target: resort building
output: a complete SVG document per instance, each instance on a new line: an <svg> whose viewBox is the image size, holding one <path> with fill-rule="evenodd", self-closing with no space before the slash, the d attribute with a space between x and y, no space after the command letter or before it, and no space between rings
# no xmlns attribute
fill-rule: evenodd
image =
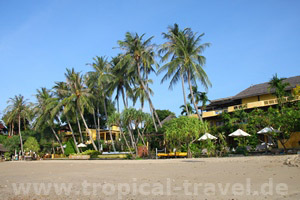
<svg viewBox="0 0 300 200"><path fill-rule="evenodd" d="M250 111L256 108L266 109L271 106L277 105L278 103L277 99L273 94L275 89L270 89L268 82L264 83L253 85L237 94L237 95L219 99L213 100L211 102L206 108L202 115L203 119L208 121L212 125L221 126L222 122L219 115L223 112L233 112L237 110L242 108L246 110L246 111ZM286 88L287 92L292 92L293 89L300 85L300 76L294 76L296 77L291 77L284 80L283 82L287 82L290 84ZM296 101L300 100L300 96L296 96L293 101Z"/></svg>
<svg viewBox="0 0 300 200"><path fill-rule="evenodd" d="M223 125L222 118L221 120L220 114L224 112L229 112L227 113L233 112L239 109L244 109L247 113L257 108L267 110L271 106L276 106L278 103L277 98L273 94L275 89L270 89L268 82L264 83L253 85L242 91L236 95L224 98L213 100L210 103L206 108L206 109L202 114L203 119L207 121L212 125L219 126ZM285 79L283 82L289 83L289 86L285 87L287 92L292 93L295 88L300 86L300 76L296 76ZM286 148L300 148L300 132L296 132L291 135L291 137L286 144ZM300 96L296 96L290 101L300 101ZM282 146L279 142L277 147L282 148Z"/></svg>
<svg viewBox="0 0 300 200"><path fill-rule="evenodd" d="M72 139L72 133L69 128L68 125L66 125L62 127L58 133L62 135L63 141L64 142L68 141L71 137ZM105 129L100 129L100 139L102 140L106 143L111 143L110 136L110 131ZM120 136L120 128L117 126L112 126L111 129L113 140L118 140ZM96 129L88 129L91 131L93 140L96 140L97 138L97 133ZM89 135L88 135L87 131L83 131L83 134L85 138L89 139ZM75 137L79 139L80 136L79 133L75 132L74 133Z"/></svg>

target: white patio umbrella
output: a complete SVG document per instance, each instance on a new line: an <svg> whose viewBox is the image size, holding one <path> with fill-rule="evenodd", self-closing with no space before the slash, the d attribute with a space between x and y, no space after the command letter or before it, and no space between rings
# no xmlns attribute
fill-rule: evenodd
<svg viewBox="0 0 300 200"><path fill-rule="evenodd" d="M80 148L86 147L88 146L82 143L81 143L78 145L76 146Z"/></svg>
<svg viewBox="0 0 300 200"><path fill-rule="evenodd" d="M218 138L214 136L209 133L206 133L198 139L198 141L210 139L213 140L217 139Z"/></svg>
<svg viewBox="0 0 300 200"><path fill-rule="evenodd" d="M275 132L277 133L281 131L275 129L272 127L266 127L261 130L256 133L259 134L265 134Z"/></svg>
<svg viewBox="0 0 300 200"><path fill-rule="evenodd" d="M251 135L247 133L240 129L237 130L232 133L228 135L231 137L246 137L251 136Z"/></svg>

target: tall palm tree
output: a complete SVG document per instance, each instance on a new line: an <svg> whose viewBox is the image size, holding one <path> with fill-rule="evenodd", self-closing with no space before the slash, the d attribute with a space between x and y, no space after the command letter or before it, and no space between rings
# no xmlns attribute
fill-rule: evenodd
<svg viewBox="0 0 300 200"><path fill-rule="evenodd" d="M172 77L171 83L176 83L181 76L183 76L183 79L188 83L191 96L191 100L197 113L199 119L202 120L202 118L200 114L196 104L192 87L198 80L203 85L206 90L211 84L203 68L204 64L205 66L206 58L202 55L201 55L206 47L211 45L208 43L200 44L201 38L204 34L197 35L197 33L193 33L190 28L187 28L182 31L178 30L178 32L169 34L170 39L172 44L162 48L161 52L166 52L165 59L172 55L172 60L162 67L161 71L168 69L168 71L163 80ZM175 25L175 30L177 29Z"/></svg>
<svg viewBox="0 0 300 200"><path fill-rule="evenodd" d="M62 145L61 141L59 137L54 129L54 123L55 117L58 122L58 120L55 115L52 115L51 112L58 104L58 98L54 98L50 91L45 88L41 88L41 90L37 89L37 95L36 93L37 103L34 110L35 110L36 119L35 124L35 129L42 128L45 124L45 123L49 126L53 133L57 141L58 142L63 154L64 154L64 149Z"/></svg>
<svg viewBox="0 0 300 200"><path fill-rule="evenodd" d="M154 59L155 55L154 50L154 46L150 44L153 37L151 37L145 40L143 38L145 34L140 36L136 33L134 34L127 32L125 36L125 40L121 41L117 41L121 49L124 50L124 54L122 56L122 62L120 63L128 62L132 63L131 66L134 67L134 70L137 75L139 83L144 89L150 108L158 122L159 126L162 127L161 123L154 106L151 99L148 87L145 83L145 80L148 80L146 76L150 70L152 65L158 66ZM154 125L157 122L153 121Z"/></svg>
<svg viewBox="0 0 300 200"><path fill-rule="evenodd" d="M9 113L8 120L12 122L17 120L13 120L16 119L17 119L18 123L18 131L20 139L21 149L22 155L24 155L23 147L23 143L21 131L21 119L29 120L30 116L29 111L30 109L26 99L24 99L24 96L20 95L17 96L17 95L13 98L10 98L7 103L9 104L7 108L5 110L6 113ZM25 122L24 125L25 126L26 126Z"/></svg>
<svg viewBox="0 0 300 200"><path fill-rule="evenodd" d="M104 111L106 119L107 120L108 118L106 102L106 95L108 84L109 81L112 80L112 76L110 72L110 66L106 58L97 56L93 60L95 61L91 64L89 64L93 67L94 71L93 72L89 72L90 77L93 82L97 84L95 86L97 93L98 94L102 95ZM113 138L112 135L111 127L108 127L109 129L110 138L112 142L112 146L114 151L116 151Z"/></svg>
<svg viewBox="0 0 300 200"><path fill-rule="evenodd" d="M65 92L68 92L67 84L64 82L56 82L54 87L52 88L55 89L55 94L59 101L59 102L55 109L53 109L51 113L53 117L54 116L58 115L58 113L62 113L66 120L72 135L73 140L75 145L76 152L79 153L79 149L78 149L76 137L75 137L73 129L71 125L71 120L69 119L72 119L76 112L75 110L76 108L74 103L73 102L69 102L69 104L65 103L63 103L64 98L65 98L69 95ZM82 135L80 132L81 136L81 140L82 139Z"/></svg>
<svg viewBox="0 0 300 200"><path fill-rule="evenodd" d="M70 89L70 92L68 97L64 98L63 103L64 104L68 104L72 102L74 102L76 106L76 110L77 110L83 122L87 132L88 132L90 140L95 150L98 150L97 147L94 142L91 131L88 126L84 117L84 111L88 111L90 113L94 112L93 111L93 106L92 108L91 98L93 98L93 96L89 88L84 85L84 83L83 76L79 73L77 73L73 70L67 69L67 73L65 73L65 74L67 81L68 88Z"/></svg>
<svg viewBox="0 0 300 200"><path fill-rule="evenodd" d="M128 104L127 100L128 96L131 96L132 92L133 92L131 86L133 84L134 80L134 75L133 70L127 70L129 69L133 69L127 66L131 64L128 62L120 63L121 58L120 54L119 56L113 57L111 63L112 68L111 69L111 74L112 76L111 81L108 82L108 88L111 93L115 90L116 94L115 98L118 102L121 94L122 96L123 103L125 108L128 108ZM119 105L118 107L118 113L119 111Z"/></svg>
<svg viewBox="0 0 300 200"><path fill-rule="evenodd" d="M168 41L163 44L159 50L159 54L161 55L161 62L165 62L171 59L171 61L162 66L158 71L158 73L162 73L163 71L167 70L167 72L164 76L160 83L162 83L171 78L170 84L169 85L169 89L173 89L174 85L179 81L179 78L181 81L182 89L186 113L191 113L193 112L189 112L189 109L188 104L186 99L186 95L185 88L184 84L186 80L186 77L182 70L182 64L178 58L181 51L177 48L176 43L176 36L177 38L180 32L185 32L189 29L180 30L178 24L175 23L174 26L169 26L168 29L168 33L162 33L163 37L168 40Z"/></svg>

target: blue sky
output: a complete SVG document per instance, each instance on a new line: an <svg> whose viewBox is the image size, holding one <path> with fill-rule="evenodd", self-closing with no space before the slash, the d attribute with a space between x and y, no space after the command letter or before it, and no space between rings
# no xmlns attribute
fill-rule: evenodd
<svg viewBox="0 0 300 200"><path fill-rule="evenodd" d="M92 69L85 63L91 63L94 56L115 56L120 52L117 48L117 41L123 39L126 32L146 33L146 37L154 36L153 42L161 45L164 41L160 33L167 31L167 27L177 22L181 28L191 27L194 32L205 33L203 40L212 44L204 53L207 59L205 69L213 85L208 92L210 100L234 95L252 84L267 82L276 72L281 77L287 77L300 75L300 58L299 53L300 37L300 1L296 0L232 0L204 1L200 0L190 1L167 0L137 1L130 0L122 1L79 0L9 1L1 0L0 5L0 62L1 82L0 113L7 107L7 100L17 94L23 94L28 100L35 101L33 96L38 88L43 87L51 88L55 81L63 81L65 69L73 67L78 71L86 72ZM153 101L156 109L168 109L178 114L180 113L179 106L183 104L182 92L180 82L172 91L168 90L168 83L160 84L161 76L151 75L155 83L151 86L154 91Z"/></svg>

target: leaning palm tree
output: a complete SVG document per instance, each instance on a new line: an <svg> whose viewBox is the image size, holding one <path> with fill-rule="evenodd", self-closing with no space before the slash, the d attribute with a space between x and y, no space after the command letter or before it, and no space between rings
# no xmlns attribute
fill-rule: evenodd
<svg viewBox="0 0 300 200"><path fill-rule="evenodd" d="M51 111L57 106L58 102L58 98L54 98L50 91L45 88L41 88L41 90L37 89L36 99L37 97L37 103L34 109L35 114L36 118L35 125L34 125L36 130L37 129L44 127L46 123L51 130L52 130L53 134L58 142L62 152L64 155L64 149L62 145L62 143L59 137L54 129L54 120L58 120L57 116L55 116L51 115Z"/></svg>
<svg viewBox="0 0 300 200"><path fill-rule="evenodd" d="M154 106L151 99L148 87L145 83L147 79L146 75L151 71L151 66L154 65L158 66L154 59L155 55L154 50L154 46L150 44L153 37L151 37L145 40L143 38L145 34L140 36L136 33L134 34L127 32L125 36L125 40L121 41L117 41L120 47L124 52L122 56L122 60L121 64L125 62L130 62L132 67L134 67L134 70L137 75L139 84L144 88L148 103L149 103L150 109L153 113L158 122L159 126L162 127L161 123ZM153 121L154 125L157 122Z"/></svg>
<svg viewBox="0 0 300 200"><path fill-rule="evenodd" d="M56 82L54 87L52 88L55 89L54 95L57 97L59 102L55 108L51 111L52 117L55 116L56 116L60 113L62 117L64 117L66 120L72 135L73 140L75 145L75 149L78 154L79 152L79 150L77 145L77 141L75 137L73 129L71 125L71 120L75 114L76 113L75 108L76 110L75 105L73 102L69 102L69 104L65 103L63 103L64 97L65 99L68 95L67 92L69 91L65 82ZM81 136L81 140L82 139L82 135L80 132Z"/></svg>
<svg viewBox="0 0 300 200"><path fill-rule="evenodd" d="M92 134L88 126L84 117L84 112L87 111L90 113L94 112L93 111L93 106L92 108L91 98L93 98L93 96L89 88L84 85L84 82L83 77L80 73L76 73L73 68L72 70L67 69L67 73L65 73L65 74L67 81L68 88L70 89L69 96L65 98L64 97L63 104L68 104L72 102L74 102L76 106L76 110L77 110L83 122L92 144L94 149L98 150L96 145L95 144L93 139Z"/></svg>
<svg viewBox="0 0 300 200"><path fill-rule="evenodd" d="M6 107L5 112L9 114L8 119L8 121L12 121L10 122L17 121L13 119L17 119L18 121L18 131L20 139L21 149L22 155L24 154L23 149L23 143L21 131L21 120L24 119L24 121L29 120L30 116L29 111L29 106L26 99L24 99L24 96L20 95L19 95L12 98L10 98L7 103L9 104L7 108ZM24 122L24 126L26 126L26 125Z"/></svg>

